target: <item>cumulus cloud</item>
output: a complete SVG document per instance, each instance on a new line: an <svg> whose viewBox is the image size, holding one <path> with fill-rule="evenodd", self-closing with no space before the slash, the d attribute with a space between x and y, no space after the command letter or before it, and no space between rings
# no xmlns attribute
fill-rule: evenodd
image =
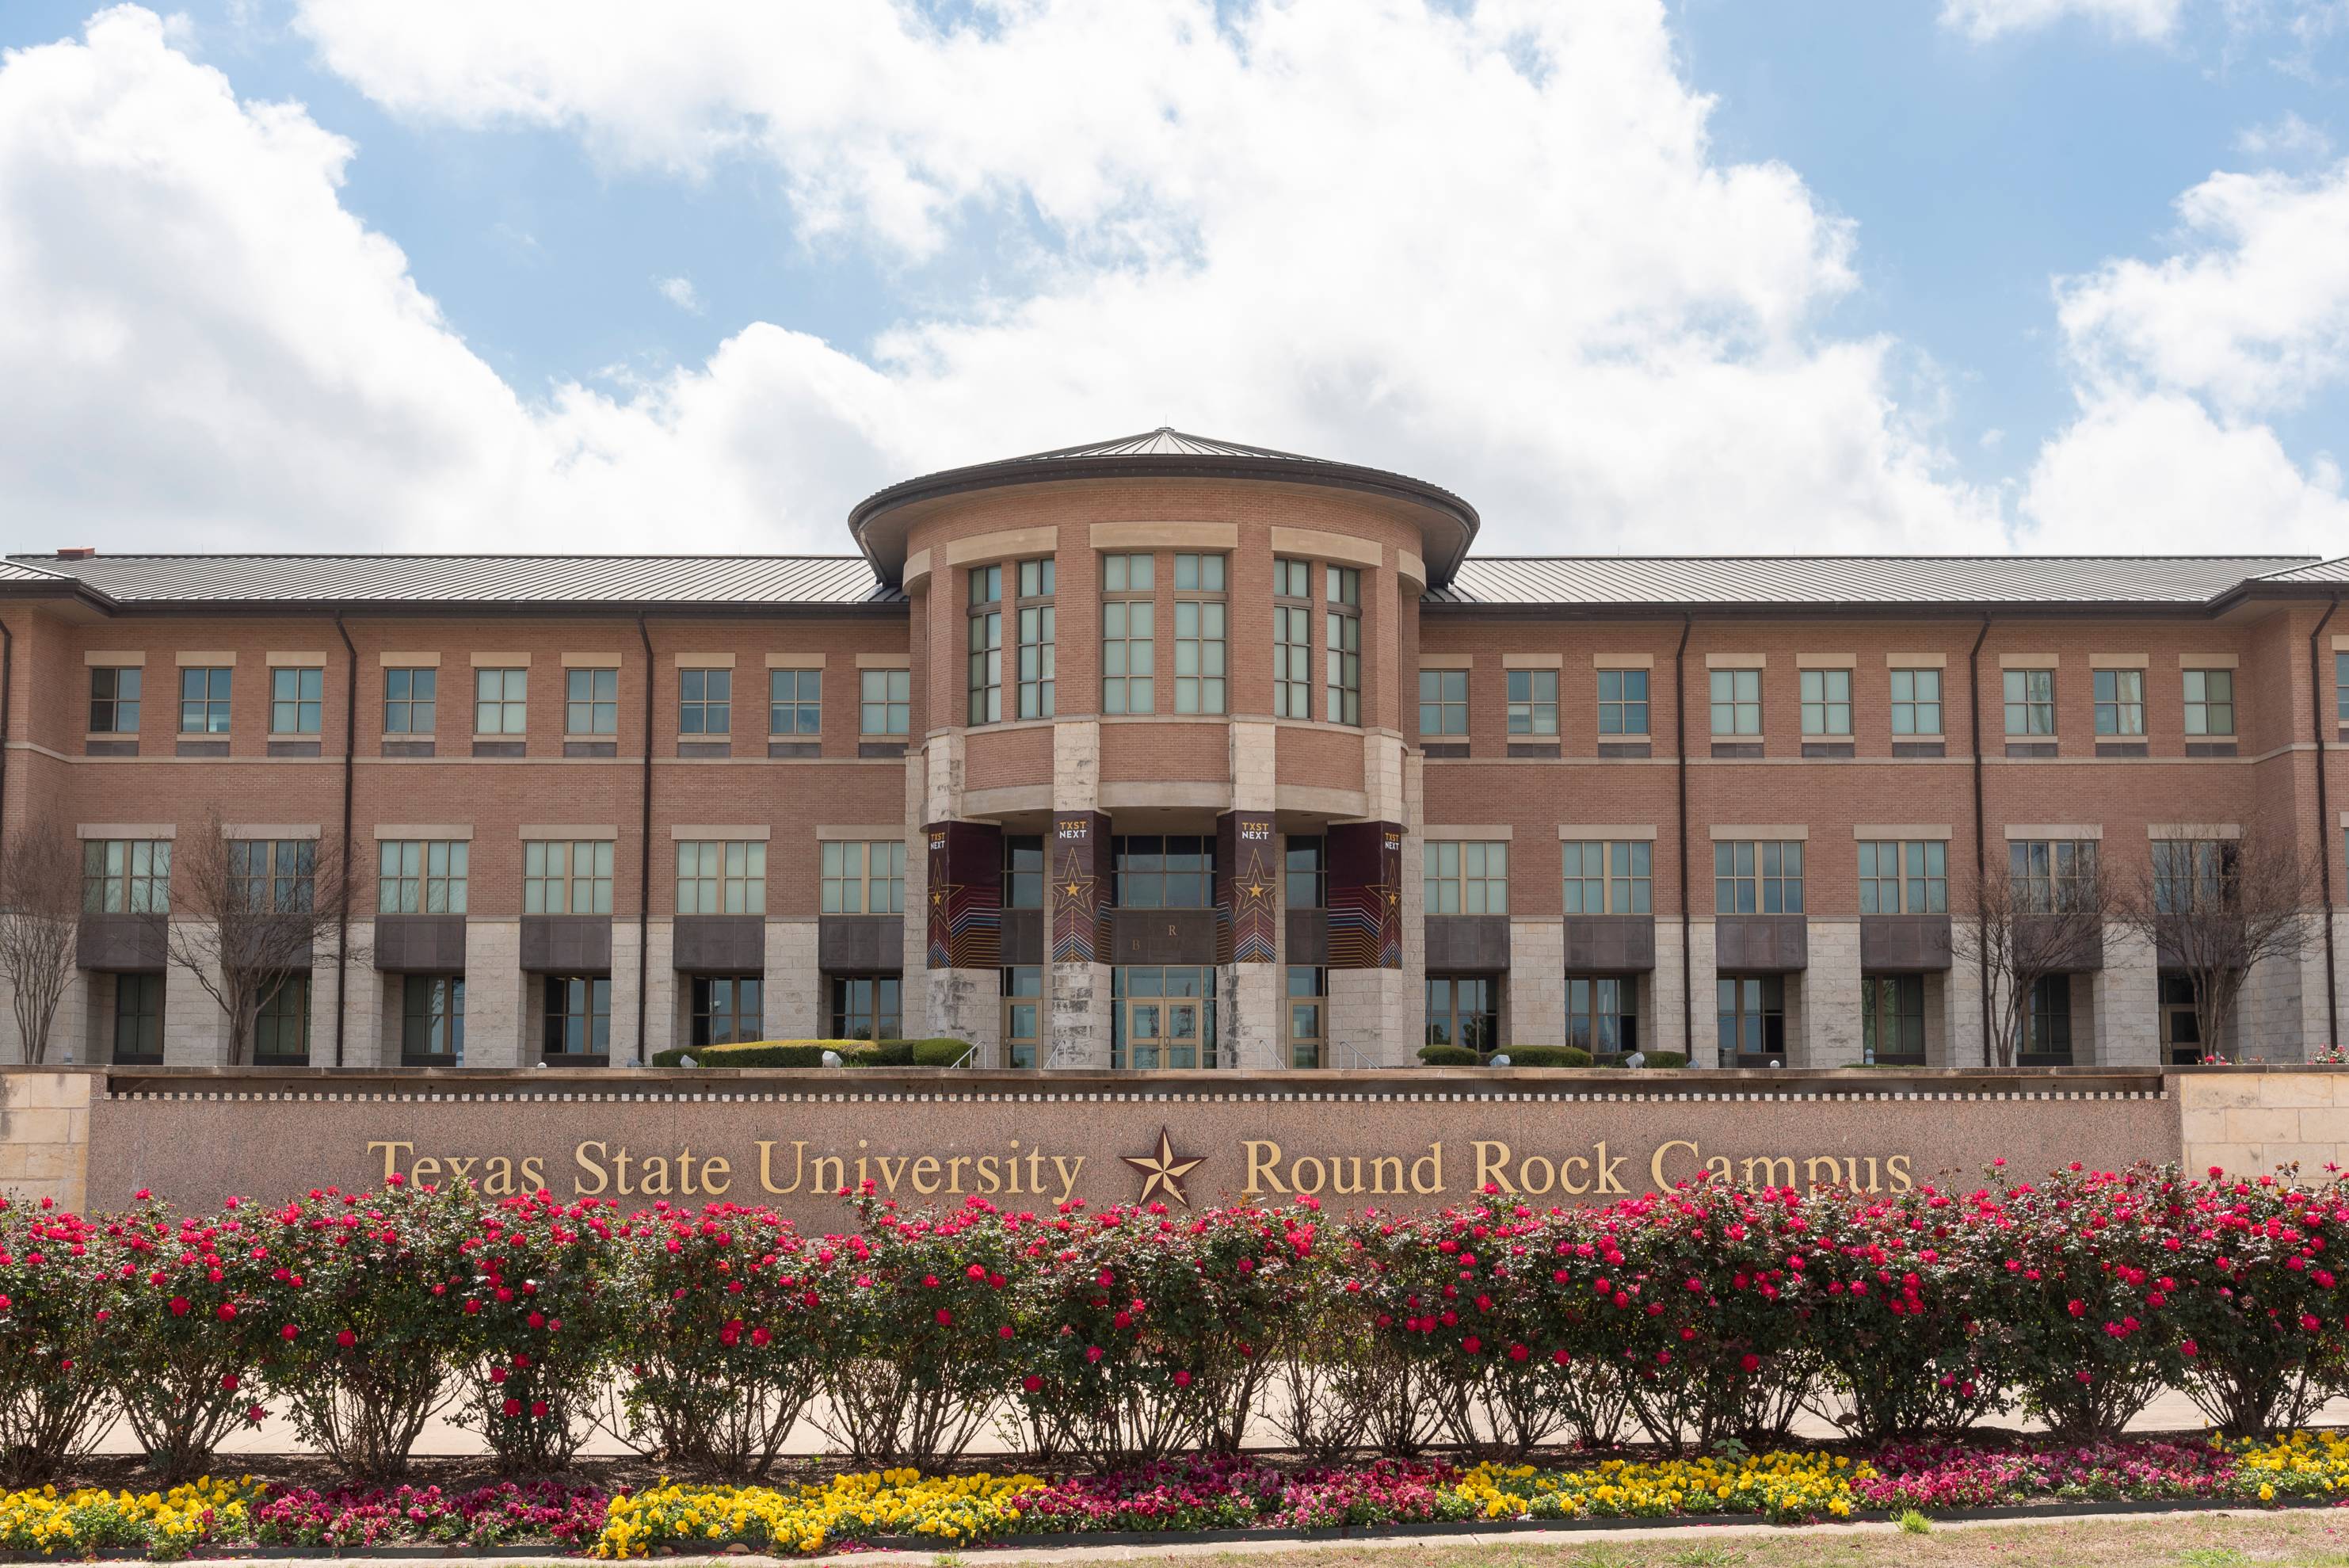
<svg viewBox="0 0 2349 1568"><path fill-rule="evenodd" d="M2177 30L2186 0L1944 0L1940 21L1982 41L2007 34L2035 29L2075 16L2097 24L2117 36L2154 41L2168 38Z"/></svg>
<svg viewBox="0 0 2349 1568"><path fill-rule="evenodd" d="M2333 144L2331 137L2323 129L2303 119L2297 112L2288 111L2273 120L2240 130L2235 140L2236 150L2253 159L2323 158L2330 155Z"/></svg>
<svg viewBox="0 0 2349 1568"><path fill-rule="evenodd" d="M690 314L700 315L705 308L690 278L680 275L657 278L655 284L657 291L673 306Z"/></svg>

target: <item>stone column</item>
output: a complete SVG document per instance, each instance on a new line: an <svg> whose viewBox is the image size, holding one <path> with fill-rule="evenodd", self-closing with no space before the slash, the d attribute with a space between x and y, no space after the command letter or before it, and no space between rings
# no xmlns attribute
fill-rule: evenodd
<svg viewBox="0 0 2349 1568"><path fill-rule="evenodd" d="M636 1061L636 1013L638 989L638 935L636 922L632 916L616 915L612 922L610 945L608 1060L616 1067L632 1066ZM648 1008L646 1027L648 1061L650 1042L656 1033L656 1022ZM648 965L645 975L648 983L654 977Z"/></svg>
<svg viewBox="0 0 2349 1568"><path fill-rule="evenodd" d="M822 980L818 961L818 922L813 920L770 920L766 922L761 1031L765 1038L778 1040L822 1038L823 1002Z"/></svg>
<svg viewBox="0 0 2349 1568"><path fill-rule="evenodd" d="M1113 1040L1112 992L1107 919L1112 891L1111 820L1100 811L1100 725L1096 720L1073 720L1054 724L1053 815L1044 838L1047 874L1044 1065L1104 1068L1112 1064Z"/></svg>
<svg viewBox="0 0 2349 1568"><path fill-rule="evenodd" d="M1564 926L1561 918L1513 919L1510 929L1509 967L1506 988L1505 1044L1510 1045L1562 1045L1566 1044Z"/></svg>
<svg viewBox="0 0 2349 1568"><path fill-rule="evenodd" d="M380 980L372 960L373 921L355 915L347 927L348 957L342 967L344 1034L342 1065L370 1066L379 1064ZM336 1018L337 971L333 950L334 937L331 929L322 932L315 952L312 971L309 1061L315 1066L336 1066Z"/></svg>
<svg viewBox="0 0 2349 1568"><path fill-rule="evenodd" d="M1702 1067L1734 1066L1734 1060L1723 1061L1721 1054L1716 956L1715 924L1709 917L1691 920L1689 941L1690 950L1689 984L1692 1004L1691 1014L1693 1036L1690 1049L1691 1065Z"/></svg>
<svg viewBox="0 0 2349 1568"><path fill-rule="evenodd" d="M1813 919L1808 922L1806 933L1807 968L1800 981L1806 1024L1800 1057L1789 1060L1811 1067L1847 1066L1864 1060L1859 925L1857 919Z"/></svg>
<svg viewBox="0 0 2349 1568"><path fill-rule="evenodd" d="M999 983L1002 835L993 824L954 821L931 823L926 833L926 1025L931 1033L961 1039L979 1048L980 1061L997 1060L1000 1029Z"/></svg>
<svg viewBox="0 0 2349 1568"><path fill-rule="evenodd" d="M689 1024L681 1024L680 1017L689 1017L689 1010L690 979L678 974L675 967L675 935L672 919L654 918L647 926L648 950L646 970L647 1002L644 1059L648 1064L656 1053L684 1044L690 1039ZM621 1060L623 1054L616 1046L616 1030L615 1061ZM633 1038L634 1020L632 1015L627 1023Z"/></svg>
<svg viewBox="0 0 2349 1568"><path fill-rule="evenodd" d="M2106 922L2102 967L2090 977L2094 1002L2093 1064L2101 1066L2154 1066L2160 1061L2157 957L2150 943L2115 922ZM2084 1032L2076 1016L2074 1021L2074 1061L2084 1064Z"/></svg>
<svg viewBox="0 0 2349 1568"><path fill-rule="evenodd" d="M1648 979L1646 1003L1640 1017L1642 1050L1651 1054L1659 1051L1688 1054L1691 1066L1713 1066L1712 1053L1696 1049L1694 1041L1683 1040L1684 1033L1692 1033L1698 1042L1705 1038L1702 1029L1708 1022L1702 1011L1684 1022L1682 1006L1682 941L1681 925L1676 918L1659 915L1654 919L1654 967Z"/></svg>
<svg viewBox="0 0 2349 1568"><path fill-rule="evenodd" d="M466 1022L464 1060L466 1066L514 1067L535 1062L539 1055L535 1010L532 1008L533 977L520 971L520 919L469 916L466 924Z"/></svg>
<svg viewBox="0 0 2349 1568"><path fill-rule="evenodd" d="M929 816L927 748L909 753L906 760L901 976L902 1025L911 1038L930 1037L935 1032L929 1024L926 978L927 941L926 908L927 872L926 822L945 818ZM819 972L817 1014L820 1022L810 1037L822 1037L829 1029Z"/></svg>
<svg viewBox="0 0 2349 1568"><path fill-rule="evenodd" d="M217 1065L226 1063L229 1028L226 1016L215 998L193 972L173 962L166 970L163 1029L163 1055L166 1064L173 1066Z"/></svg>

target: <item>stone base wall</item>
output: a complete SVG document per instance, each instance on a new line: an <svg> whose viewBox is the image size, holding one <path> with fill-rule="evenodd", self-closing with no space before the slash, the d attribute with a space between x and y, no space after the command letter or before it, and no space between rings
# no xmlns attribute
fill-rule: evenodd
<svg viewBox="0 0 2349 1568"><path fill-rule="evenodd" d="M2349 1072L2319 1070L2297 1072L2220 1071L2171 1075L2169 1082L2178 1103L2184 1169L2197 1175L2215 1167L2240 1177L2259 1177L2296 1162L2303 1179L2321 1179L2327 1165L2349 1166Z"/></svg>
<svg viewBox="0 0 2349 1568"><path fill-rule="evenodd" d="M103 1077L88 1072L36 1069L0 1072L0 1194L21 1200L54 1199L61 1208L78 1209L85 1203L90 1141L90 1109L94 1096L102 1093Z"/></svg>

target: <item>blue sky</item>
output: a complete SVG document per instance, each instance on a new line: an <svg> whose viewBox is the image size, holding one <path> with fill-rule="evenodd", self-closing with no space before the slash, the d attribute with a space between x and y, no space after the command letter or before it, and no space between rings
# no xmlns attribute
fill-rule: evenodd
<svg viewBox="0 0 2349 1568"><path fill-rule="evenodd" d="M0 285L23 305L0 352L0 465L12 547L839 549L838 515L859 492L916 469L1169 423L1420 472L1483 504L1493 549L2344 549L2349 521L2335 459L2349 397L2349 0L1621 0L1588 5L1307 0L1278 7L1027 0L947 9L338 0L210 0L171 11L5 0L0 71Z"/></svg>

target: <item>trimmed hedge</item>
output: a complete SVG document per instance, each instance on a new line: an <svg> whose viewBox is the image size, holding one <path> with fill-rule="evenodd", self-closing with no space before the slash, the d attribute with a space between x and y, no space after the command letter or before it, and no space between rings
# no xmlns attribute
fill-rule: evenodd
<svg viewBox="0 0 2349 1568"><path fill-rule="evenodd" d="M1422 1047L1418 1053L1419 1059L1425 1064L1433 1066L1475 1066L1482 1064L1482 1057L1474 1050L1466 1047L1448 1044L1430 1044Z"/></svg>
<svg viewBox="0 0 2349 1568"><path fill-rule="evenodd" d="M1657 1051L1645 1052L1645 1067L1649 1069L1676 1069L1688 1067L1689 1063L1687 1055L1682 1053Z"/></svg>
<svg viewBox="0 0 2349 1568"><path fill-rule="evenodd" d="M1591 1053L1576 1047L1539 1045L1509 1045L1496 1054L1506 1054L1510 1066L1559 1068L1588 1068L1594 1064Z"/></svg>
<svg viewBox="0 0 2349 1568"><path fill-rule="evenodd" d="M665 1050L651 1058L655 1066L681 1067L689 1057L694 1067L821 1067L825 1052L836 1054L847 1067L949 1066L958 1064L971 1049L968 1042L943 1037L920 1040L833 1040L751 1042Z"/></svg>

